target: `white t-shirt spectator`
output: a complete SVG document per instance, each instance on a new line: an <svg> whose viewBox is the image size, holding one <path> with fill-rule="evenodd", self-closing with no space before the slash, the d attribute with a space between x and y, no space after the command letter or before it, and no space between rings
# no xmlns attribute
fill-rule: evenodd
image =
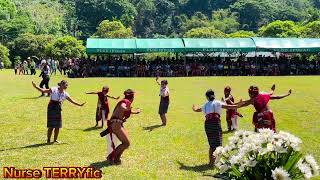
<svg viewBox="0 0 320 180"><path fill-rule="evenodd" d="M222 107L222 103L221 101L213 100L215 101L210 101L205 104L204 105L202 108L203 113L206 115L212 113L216 113L220 115L221 115Z"/></svg>
<svg viewBox="0 0 320 180"><path fill-rule="evenodd" d="M59 92L58 87L52 87L51 90L52 91L50 99L54 101L57 101L62 102L67 98L69 97L69 94L66 92L65 91L62 93Z"/></svg>

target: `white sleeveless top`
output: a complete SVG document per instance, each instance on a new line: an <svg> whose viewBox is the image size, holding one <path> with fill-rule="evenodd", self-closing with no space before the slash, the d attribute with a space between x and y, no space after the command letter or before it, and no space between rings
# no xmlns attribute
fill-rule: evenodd
<svg viewBox="0 0 320 180"><path fill-rule="evenodd" d="M67 98L69 97L69 94L66 92L65 91L62 93L59 92L58 87L52 87L51 90L52 91L50 99L54 101L57 101L62 102Z"/></svg>
<svg viewBox="0 0 320 180"><path fill-rule="evenodd" d="M221 115L222 108L222 104L224 104L220 101L215 100L213 101L209 101L205 104L204 105L202 108L203 113L206 115L212 113L216 113L220 115Z"/></svg>

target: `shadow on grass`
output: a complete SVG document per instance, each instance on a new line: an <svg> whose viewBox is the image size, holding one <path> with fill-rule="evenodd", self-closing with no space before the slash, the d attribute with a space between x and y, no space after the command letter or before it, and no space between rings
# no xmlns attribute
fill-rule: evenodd
<svg viewBox="0 0 320 180"><path fill-rule="evenodd" d="M89 167L93 167L98 170L99 170L105 167L111 166L111 164L106 161L108 160L104 160L104 161L95 162L90 164Z"/></svg>
<svg viewBox="0 0 320 180"><path fill-rule="evenodd" d="M64 145L68 143L58 143L60 144L52 143L38 143L40 144L36 144L20 147L12 148L4 149L0 149L0 152L12 150L24 149L31 148L37 148L45 146L54 145Z"/></svg>
<svg viewBox="0 0 320 180"><path fill-rule="evenodd" d="M85 132L96 130L98 130L99 128L99 130L103 129L103 127L99 127L95 126L93 127L92 127L82 130Z"/></svg>
<svg viewBox="0 0 320 180"><path fill-rule="evenodd" d="M191 171L202 173L203 173L208 170L212 170L213 168L213 167L207 164L192 166L188 166L184 164L183 163L178 161L177 163L180 165L180 169L182 170Z"/></svg>
<svg viewBox="0 0 320 180"><path fill-rule="evenodd" d="M151 132L152 131L158 128L163 127L163 125L152 125L154 126L143 127L143 130Z"/></svg>

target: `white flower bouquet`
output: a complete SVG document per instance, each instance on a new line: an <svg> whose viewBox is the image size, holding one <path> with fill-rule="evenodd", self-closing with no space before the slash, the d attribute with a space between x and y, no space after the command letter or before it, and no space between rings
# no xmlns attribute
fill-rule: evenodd
<svg viewBox="0 0 320 180"><path fill-rule="evenodd" d="M215 165L219 172L216 176L223 179L259 180L268 179L282 180L293 179L308 179L319 174L319 167L314 158L310 154L304 157L300 151L301 140L289 133L285 132L274 133L274 132L268 129L261 129L258 133L246 131L237 131L234 136L230 137L228 145L224 147L218 147L214 153L216 158Z"/></svg>

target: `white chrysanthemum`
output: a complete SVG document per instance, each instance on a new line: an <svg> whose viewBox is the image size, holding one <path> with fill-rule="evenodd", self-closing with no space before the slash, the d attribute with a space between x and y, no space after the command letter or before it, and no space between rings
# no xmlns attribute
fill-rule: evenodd
<svg viewBox="0 0 320 180"><path fill-rule="evenodd" d="M314 176L318 176L319 174L319 167L316 161L313 156L309 155L308 154L305 158L305 161L311 166L313 173Z"/></svg>
<svg viewBox="0 0 320 180"><path fill-rule="evenodd" d="M228 165L224 165L224 164L218 167L218 168L220 172L220 173L224 173L230 169Z"/></svg>
<svg viewBox="0 0 320 180"><path fill-rule="evenodd" d="M304 163L302 163L304 162L300 159L297 164L298 169L303 173L305 179L310 179L312 176L312 172L310 166Z"/></svg>
<svg viewBox="0 0 320 180"><path fill-rule="evenodd" d="M248 159L245 161L245 165L249 167L255 167L258 162L256 160L252 159Z"/></svg>
<svg viewBox="0 0 320 180"><path fill-rule="evenodd" d="M278 138L283 140L288 147L292 147L295 151L299 151L300 149L300 145L302 142L300 138L296 137L295 136L291 134L286 132L280 131L277 137Z"/></svg>
<svg viewBox="0 0 320 180"><path fill-rule="evenodd" d="M242 160L242 159L244 156L244 154L240 152L241 153L236 154L238 155L233 155L230 159L229 161L231 165L239 164Z"/></svg>
<svg viewBox="0 0 320 180"><path fill-rule="evenodd" d="M275 180L290 180L289 173L281 167L279 168L274 169L276 170L272 170L272 178Z"/></svg>
<svg viewBox="0 0 320 180"><path fill-rule="evenodd" d="M217 147L213 154L215 158L215 163L219 162L222 156L223 150L224 148L220 146L221 147Z"/></svg>

